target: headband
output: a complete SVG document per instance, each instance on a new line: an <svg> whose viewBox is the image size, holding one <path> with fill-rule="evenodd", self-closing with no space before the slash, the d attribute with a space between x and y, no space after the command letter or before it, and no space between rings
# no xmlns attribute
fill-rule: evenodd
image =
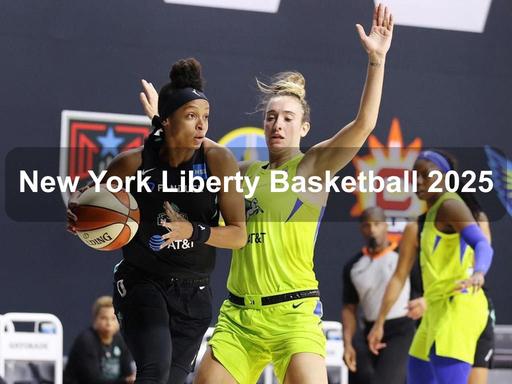
<svg viewBox="0 0 512 384"><path fill-rule="evenodd" d="M417 160L425 160L429 161L433 163L444 173L446 173L452 169L448 161L444 156L439 153L433 151L427 150L420 152L420 153L417 158Z"/></svg>
<svg viewBox="0 0 512 384"><path fill-rule="evenodd" d="M160 118L164 119L171 115L172 113L185 104L193 100L200 99L208 100L204 93L196 89L189 87L186 88L174 89L160 96L160 101L161 99L163 104L159 105Z"/></svg>

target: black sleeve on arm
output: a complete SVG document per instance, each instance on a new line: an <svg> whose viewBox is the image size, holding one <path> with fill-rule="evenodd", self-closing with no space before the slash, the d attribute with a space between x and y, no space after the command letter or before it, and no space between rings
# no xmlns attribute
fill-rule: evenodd
<svg viewBox="0 0 512 384"><path fill-rule="evenodd" d="M106 380L102 378L100 364L101 355L100 354L101 349L100 342L95 333L91 328L78 336L74 343L69 357L68 364L72 363L79 383L96 384L125 384L126 382L125 377L114 380Z"/></svg>
<svg viewBox="0 0 512 384"><path fill-rule="evenodd" d="M362 254L359 253L347 263L345 265L343 269L343 286L342 303L343 305L348 304L359 304L359 299L357 291L352 281L351 276L351 270L353 266L360 258Z"/></svg>

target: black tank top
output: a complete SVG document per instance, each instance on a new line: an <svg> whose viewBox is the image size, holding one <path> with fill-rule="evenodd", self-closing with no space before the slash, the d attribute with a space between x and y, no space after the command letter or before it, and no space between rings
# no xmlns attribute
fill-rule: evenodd
<svg viewBox="0 0 512 384"><path fill-rule="evenodd" d="M124 263L131 265L153 275L161 277L194 278L203 278L209 276L215 264L215 248L205 244L198 244L188 240L174 241L170 247L159 250L159 246L163 243L161 236L168 232L167 228L159 226L160 221L167 218L163 206L164 202L168 201L176 211L184 216L190 221L197 221L213 226L218 226L219 214L217 200L217 194L209 192L206 188L201 192L182 191L178 192L162 192L162 171L167 171L167 187L180 185L181 171L185 171L188 179L188 171L193 171L195 176L200 176L206 179L210 174L203 146L195 151L191 159L174 169L160 160L159 152L163 142L157 130L149 136L144 145L142 153L142 163L139 169L147 176L151 176L149 183L152 193L131 191L139 206L141 217L139 228L137 233L130 243L123 248Z"/></svg>

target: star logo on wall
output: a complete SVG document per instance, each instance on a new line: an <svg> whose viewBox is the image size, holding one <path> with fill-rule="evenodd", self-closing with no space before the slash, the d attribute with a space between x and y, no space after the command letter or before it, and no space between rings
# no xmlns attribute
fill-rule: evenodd
<svg viewBox="0 0 512 384"><path fill-rule="evenodd" d="M105 136L100 136L96 139L102 144L102 151L100 156L105 156L109 154L116 156L119 152L118 148L120 144L124 142L124 139L115 135L113 127L109 127L107 132Z"/></svg>

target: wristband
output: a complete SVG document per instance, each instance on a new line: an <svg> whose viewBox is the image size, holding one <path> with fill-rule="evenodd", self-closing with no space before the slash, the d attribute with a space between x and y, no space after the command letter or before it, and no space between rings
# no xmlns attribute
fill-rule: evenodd
<svg viewBox="0 0 512 384"><path fill-rule="evenodd" d="M211 232L211 227L208 225L203 223L197 222L191 222L192 226L193 229L192 234L189 240L201 244L205 243L209 240Z"/></svg>

